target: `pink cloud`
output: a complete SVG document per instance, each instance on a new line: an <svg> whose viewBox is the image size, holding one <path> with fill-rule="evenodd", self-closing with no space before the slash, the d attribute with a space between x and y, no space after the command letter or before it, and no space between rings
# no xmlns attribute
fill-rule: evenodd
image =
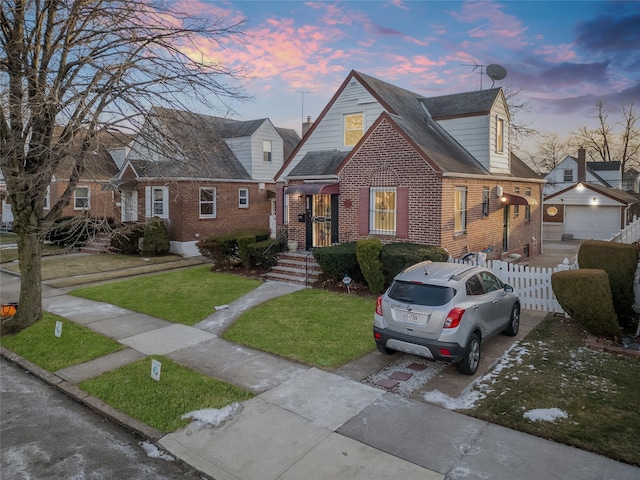
<svg viewBox="0 0 640 480"><path fill-rule="evenodd" d="M405 40L411 43L413 43L422 46L428 46L430 42L427 40L421 40L411 36L404 36Z"/></svg>
<svg viewBox="0 0 640 480"><path fill-rule="evenodd" d="M480 23L467 32L471 38L485 38L501 45L517 48L526 45L526 41L519 38L527 29L517 17L505 14L502 10L504 5L493 2L486 2L474 1L464 3L460 12L451 12L451 15L459 21L465 23L475 24Z"/></svg>
<svg viewBox="0 0 640 480"><path fill-rule="evenodd" d="M403 1L401 0L390 0L390 3L394 6L401 9L405 10L409 10L410 9L406 6L405 6Z"/></svg>
<svg viewBox="0 0 640 480"><path fill-rule="evenodd" d="M565 62L577 59L576 53L572 49L573 45L569 44L561 44L559 45L545 45L534 50L533 51L534 54L544 57L547 61L555 63Z"/></svg>

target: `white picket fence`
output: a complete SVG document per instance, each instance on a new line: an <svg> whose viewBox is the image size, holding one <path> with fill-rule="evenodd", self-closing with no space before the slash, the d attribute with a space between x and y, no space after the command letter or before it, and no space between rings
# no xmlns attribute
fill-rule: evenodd
<svg viewBox="0 0 640 480"><path fill-rule="evenodd" d="M520 297L522 309L536 310L559 313L565 313L556 299L551 286L551 277L554 272L579 268L577 262L572 265L568 264L560 264L556 267L551 268L531 267L498 260L487 261L480 258L474 258L470 260L449 259L450 262L484 266L490 270L505 283L511 284ZM640 218L634 217L633 222L608 241L632 244L640 240ZM640 335L640 324L638 331Z"/></svg>
<svg viewBox="0 0 640 480"><path fill-rule="evenodd" d="M554 268L531 267L498 260L470 260L464 261L450 258L450 262L484 266L493 272L500 280L513 286L519 296L522 309L550 312L564 313L553 292L551 285L551 276L554 272L573 269L577 268L577 264L561 264Z"/></svg>

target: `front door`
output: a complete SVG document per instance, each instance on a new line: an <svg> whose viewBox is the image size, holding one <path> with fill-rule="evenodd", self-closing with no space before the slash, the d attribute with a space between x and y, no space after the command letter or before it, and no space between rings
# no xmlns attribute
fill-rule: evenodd
<svg viewBox="0 0 640 480"><path fill-rule="evenodd" d="M311 225L312 247L323 247L332 245L331 224L332 217L331 206L331 195L327 194L322 194L318 195L313 195L311 201Z"/></svg>
<svg viewBox="0 0 640 480"><path fill-rule="evenodd" d="M124 222L129 222L138 221L138 192L135 190L123 190L121 193L121 220Z"/></svg>

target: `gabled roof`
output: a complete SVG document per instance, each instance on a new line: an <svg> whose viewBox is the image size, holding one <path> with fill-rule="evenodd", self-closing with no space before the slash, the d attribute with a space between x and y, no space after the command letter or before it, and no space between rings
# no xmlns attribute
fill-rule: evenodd
<svg viewBox="0 0 640 480"><path fill-rule="evenodd" d="M159 122L166 136L160 140L171 153L171 161L158 161L143 159L130 159L130 164L139 176L156 177L209 178L235 180L251 179L250 175L225 141L232 139L251 136L266 122L271 122L268 118L244 121L230 119L159 107L153 107L146 121ZM290 153L300 139L293 129L274 128L283 139L285 153ZM143 145L157 142L157 131L142 140Z"/></svg>
<svg viewBox="0 0 640 480"><path fill-rule="evenodd" d="M440 116L451 116L487 114L496 100L502 93L501 88L436 97L431 99L357 71L352 70L306 134L296 149L287 159L284 165L276 175L276 179L281 176L304 143L322 121L331 107L352 79L356 79L386 110L382 115L410 141L421 155L437 170L444 173L448 172L471 175L490 175L487 169L463 147L436 121L432 109ZM523 168L527 178L540 179L532 170ZM358 149L356 145L338 168L340 169ZM449 115L445 115L447 103L453 107ZM360 141L360 145L373 129L374 124ZM512 176L521 176L512 171Z"/></svg>
<svg viewBox="0 0 640 480"><path fill-rule="evenodd" d="M591 183L583 183L582 187L605 196L626 205L640 203L640 199L637 198L619 189L607 187ZM578 187L579 184L573 184L573 185L552 194L544 198L545 202Z"/></svg>
<svg viewBox="0 0 640 480"><path fill-rule="evenodd" d="M349 152L345 151L340 151L336 149L325 151L309 151L292 170L288 177L302 177L331 175L334 174L337 168L345 158Z"/></svg>
<svg viewBox="0 0 640 480"><path fill-rule="evenodd" d="M464 116L485 115L489 113L495 103L498 96L501 95L501 88L493 88L491 89L426 98L422 101L430 114L435 119L440 119Z"/></svg>

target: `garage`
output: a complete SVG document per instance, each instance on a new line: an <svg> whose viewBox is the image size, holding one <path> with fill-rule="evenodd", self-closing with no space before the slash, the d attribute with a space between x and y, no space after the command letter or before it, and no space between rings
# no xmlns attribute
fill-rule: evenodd
<svg viewBox="0 0 640 480"><path fill-rule="evenodd" d="M564 234L572 234L574 239L585 239L608 240L615 234L620 231L620 207L614 206L605 206L599 205L597 206L565 205L564 230Z"/></svg>

